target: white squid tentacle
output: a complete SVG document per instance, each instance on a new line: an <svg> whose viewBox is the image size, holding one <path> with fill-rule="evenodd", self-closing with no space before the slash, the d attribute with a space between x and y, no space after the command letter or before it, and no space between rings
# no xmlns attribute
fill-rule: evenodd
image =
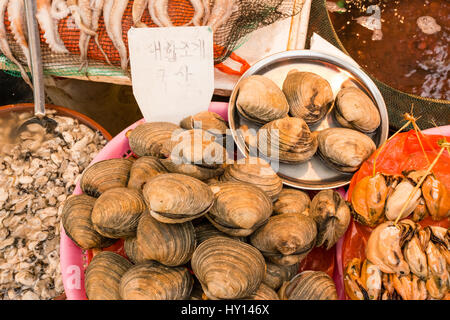
<svg viewBox="0 0 450 320"><path fill-rule="evenodd" d="M110 29L112 33L112 40L114 45L118 51L121 61L121 68L125 71L127 71L128 62L127 49L124 43L122 33L122 21L123 15L126 9L128 4L128 0L114 0L110 15L109 21Z"/></svg>
<svg viewBox="0 0 450 320"><path fill-rule="evenodd" d="M211 10L210 7L210 1L208 0L202 0L204 9L205 10L204 15L202 21L202 25L206 25L210 17Z"/></svg>
<svg viewBox="0 0 450 320"><path fill-rule="evenodd" d="M6 27L5 29L4 19L5 13L9 0L0 0L0 51L19 68L22 77L27 84L33 89L33 86L29 77L21 63L14 57L10 49L9 44L7 40Z"/></svg>
<svg viewBox="0 0 450 320"><path fill-rule="evenodd" d="M211 27L214 32L230 18L234 10L235 0L215 0L214 5L212 9L210 17L208 21L207 25Z"/></svg>
<svg viewBox="0 0 450 320"><path fill-rule="evenodd" d="M15 40L21 48L23 53L25 56L29 69L31 70L31 58L28 44L27 39L27 34L25 26L25 19L24 2L20 0L10 0L7 7L8 17L13 35Z"/></svg>
<svg viewBox="0 0 450 320"><path fill-rule="evenodd" d="M148 1L150 0L134 0L132 10L132 15L133 23L134 27L142 28L143 27L148 27L145 23L141 21L143 13L148 5Z"/></svg>
<svg viewBox="0 0 450 320"><path fill-rule="evenodd" d="M66 18L70 13L70 11L65 0L53 0L51 4L51 15L54 19L59 20Z"/></svg>
<svg viewBox="0 0 450 320"><path fill-rule="evenodd" d="M202 24L202 19L204 16L205 12L204 1L202 0L190 0L195 12L193 17L192 19L192 23L196 26L201 26Z"/></svg>
<svg viewBox="0 0 450 320"><path fill-rule="evenodd" d="M151 18L154 23L160 27L164 27L163 26L161 22L156 15L155 8L155 0L149 0L148 7Z"/></svg>
<svg viewBox="0 0 450 320"><path fill-rule="evenodd" d="M99 26L98 25L99 20L102 13L103 8L105 1L103 0L93 0L91 3L91 7L93 8L92 21L92 30L96 32L97 32ZM97 46L106 60L108 64L111 64L109 59L108 57L101 46L98 39L98 32L94 37L95 42Z"/></svg>
<svg viewBox="0 0 450 320"><path fill-rule="evenodd" d="M78 5L82 23L87 27L92 30L92 11L90 5L90 0L78 0ZM80 71L83 67L87 67L88 62L87 60L88 48L91 35L81 30L79 41L80 56L81 64Z"/></svg>
<svg viewBox="0 0 450 320"><path fill-rule="evenodd" d="M75 23L80 30L81 31L88 34L92 36L96 36L96 32L92 30L89 26L86 26L83 22L81 18L81 11L79 7L78 8L77 0L67 0L67 5L73 18L75 22Z"/></svg>
<svg viewBox="0 0 450 320"><path fill-rule="evenodd" d="M37 10L36 17L42 30L44 31L44 37L51 50L56 53L68 53L68 51L60 37L58 31L57 20L53 19L50 12L51 10L51 4L50 0L37 0Z"/></svg>
<svg viewBox="0 0 450 320"><path fill-rule="evenodd" d="M168 0L153 0L155 18L159 21L162 27L172 27L173 25L169 16L168 11Z"/></svg>

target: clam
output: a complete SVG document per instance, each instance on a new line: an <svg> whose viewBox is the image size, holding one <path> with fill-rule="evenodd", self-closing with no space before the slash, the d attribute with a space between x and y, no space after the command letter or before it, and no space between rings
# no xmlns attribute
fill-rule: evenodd
<svg viewBox="0 0 450 320"><path fill-rule="evenodd" d="M87 168L82 175L80 182L81 189L87 194L94 197L99 197L104 192L109 189L121 187L126 187L129 178L131 167L133 162L131 160L119 158L121 159L114 159L104 160L96 163Z"/></svg>
<svg viewBox="0 0 450 320"><path fill-rule="evenodd" d="M178 161L173 161L170 157L166 159L161 159L162 164L168 172L181 174L190 176L197 179L204 181L211 179L217 178L218 176L222 175L224 171L224 167L220 166L216 168L211 168L193 164L185 163L181 163Z"/></svg>
<svg viewBox="0 0 450 320"><path fill-rule="evenodd" d="M309 125L317 122L325 116L332 104L334 96L332 89L327 80L316 74L309 72L301 72L293 68L288 74L283 84L283 92L285 93L289 106L291 115L302 119Z"/></svg>
<svg viewBox="0 0 450 320"><path fill-rule="evenodd" d="M438 246L433 241L429 241L426 247L425 251L427 256L428 268L429 272L428 277L426 283L426 287L429 294L432 298L437 299L442 299L446 295L450 288L450 283L449 272L447 266L446 258L440 251Z"/></svg>
<svg viewBox="0 0 450 320"><path fill-rule="evenodd" d="M140 219L137 230L137 246L141 249L143 259L156 261L168 266L179 266L187 263L191 258L195 248L196 244L194 227L190 221L184 223L170 224L162 223L152 217L149 212L145 211Z"/></svg>
<svg viewBox="0 0 450 320"><path fill-rule="evenodd" d="M325 162L341 172L350 173L357 171L363 162L369 158L376 149L376 146L372 139L360 132L351 129L343 128L329 128L321 131L318 134L318 153Z"/></svg>
<svg viewBox="0 0 450 320"><path fill-rule="evenodd" d="M147 261L143 256L142 250L138 245L137 241L137 237L130 237L125 239L124 244L124 250L128 258L132 263L137 264L142 263Z"/></svg>
<svg viewBox="0 0 450 320"><path fill-rule="evenodd" d="M303 271L290 280L289 282L285 282L279 291L279 295L282 300L337 300L338 298L336 288L334 283L330 276L323 272L319 271Z"/></svg>
<svg viewBox="0 0 450 320"><path fill-rule="evenodd" d="M149 156L143 156L138 159L132 164L130 172L130 177L128 183L128 188L130 188L142 191L143 187L151 178L155 176L163 173L167 173L167 169L163 166L158 158Z"/></svg>
<svg viewBox="0 0 450 320"><path fill-rule="evenodd" d="M415 222L419 222L429 215L429 213L426 205L425 200L422 195L422 197L419 198L417 205L413 212L411 216L411 220L412 220Z"/></svg>
<svg viewBox="0 0 450 320"><path fill-rule="evenodd" d="M379 112L372 100L361 90L355 87L346 87L339 91L336 97L334 105L334 114L337 121L344 127L354 129L366 133L370 133L375 131L380 126L381 120Z"/></svg>
<svg viewBox="0 0 450 320"><path fill-rule="evenodd" d="M425 282L413 274L408 275L400 277L394 274L390 277L393 286L397 294L404 300L425 300L427 297L427 292Z"/></svg>
<svg viewBox="0 0 450 320"><path fill-rule="evenodd" d="M101 248L111 246L116 240L104 237L95 230L91 220L91 214L96 199L87 195L75 195L68 198L65 202L62 211L61 221L67 236L79 247L83 249Z"/></svg>
<svg viewBox="0 0 450 320"><path fill-rule="evenodd" d="M405 259L408 263L411 272L417 276L422 279L426 279L428 275L428 270L427 257L425 252L425 248L423 246L419 237L419 232L416 232L410 241L406 242L403 250L403 254Z"/></svg>
<svg viewBox="0 0 450 320"><path fill-rule="evenodd" d="M137 226L141 215L146 208L145 203L139 191L127 188L114 188L106 191L96 200L91 217L95 230L104 236L117 239L118 238L134 236L136 233Z"/></svg>
<svg viewBox="0 0 450 320"><path fill-rule="evenodd" d="M120 294L123 300L182 300L186 299L190 296L193 286L193 279L187 268L183 267L168 267L152 262L132 266L122 277L120 284Z"/></svg>
<svg viewBox="0 0 450 320"><path fill-rule="evenodd" d="M353 211L353 215L358 222L371 227L378 225L383 220L385 203L388 192L388 188L384 176L378 172L375 176L367 176L360 180L355 186L352 193L351 200Z"/></svg>
<svg viewBox="0 0 450 320"><path fill-rule="evenodd" d="M345 269L344 276L344 285L345 291L348 297L352 300L370 300L366 287L361 278L361 259L357 258L353 258L347 265Z"/></svg>
<svg viewBox="0 0 450 320"><path fill-rule="evenodd" d="M317 230L318 228L316 246L324 246L327 250L331 248L347 230L351 218L350 209L345 201L339 193L333 190L323 190L316 194L311 203L309 216L317 223Z"/></svg>
<svg viewBox="0 0 450 320"><path fill-rule="evenodd" d="M285 281L289 281L297 272L299 268L299 264L295 264L287 266L283 266L273 263L269 261L266 261L266 270L263 281L265 284L274 290L278 290Z"/></svg>
<svg viewBox="0 0 450 320"><path fill-rule="evenodd" d="M250 243L261 251L271 262L280 263L280 260L274 260L274 258L283 258L286 256L292 256L302 258L306 256L314 247L316 242L317 230L316 224L313 219L303 214L292 213L288 213L270 217L267 223L255 231L250 238ZM294 264L302 260L293 258L290 264ZM287 262L286 258L284 261Z"/></svg>
<svg viewBox="0 0 450 320"><path fill-rule="evenodd" d="M152 122L141 124L127 134L129 139L129 144L132 151L137 155L141 157L144 156L154 156L159 158L163 156L162 152L163 144L164 144L173 137L171 136L183 130L179 126L168 122Z"/></svg>
<svg viewBox="0 0 450 320"><path fill-rule="evenodd" d="M209 299L241 299L250 296L256 292L263 280L265 268L265 264L263 256L257 249L250 245L243 242L224 237L215 237L207 240L200 244L196 249L192 257L191 264L193 272L202 285L204 292Z"/></svg>
<svg viewBox="0 0 450 320"><path fill-rule="evenodd" d="M253 122L262 124L288 116L289 106L285 96L279 87L270 79L260 75L252 75L242 81L239 87L238 95L236 103L236 107L239 113L245 118Z"/></svg>
<svg viewBox="0 0 450 320"><path fill-rule="evenodd" d="M273 207L273 215L279 214L288 213L303 213L304 211L309 209L311 201L309 195L302 191L295 189L288 188L284 188L278 196L278 200L274 202Z"/></svg>
<svg viewBox="0 0 450 320"><path fill-rule="evenodd" d="M424 182L421 188L426 205L431 216L433 220L437 221L445 219L450 217L450 192L442 182L438 179L432 175L429 175Z"/></svg>
<svg viewBox="0 0 450 320"><path fill-rule="evenodd" d="M195 225L194 225L197 244L198 245L208 239L219 236L232 238L236 240L243 241L245 242L245 237L233 237L226 234L219 230L215 227L207 220L206 221L202 221L202 222Z"/></svg>
<svg viewBox="0 0 450 320"><path fill-rule="evenodd" d="M388 198L386 202L385 211L385 215L388 220L396 220L401 210L414 190L415 187L412 183L405 179L396 186L392 194ZM415 209L419 202L421 194L421 190L419 188L414 194L402 214L401 219L408 217Z"/></svg>
<svg viewBox="0 0 450 320"><path fill-rule="evenodd" d="M247 236L254 232L257 228L266 222L272 212L272 202L266 193L259 188L250 184L238 182L221 182L219 183L210 185L211 189L214 193L215 201L209 212L206 215L209 221L219 230L229 235L236 236Z"/></svg>
<svg viewBox="0 0 450 320"><path fill-rule="evenodd" d="M169 173L156 176L145 185L143 191L143 196L152 216L159 221L165 223L181 223L201 217L213 206L214 196L209 186L201 181L189 176L178 174Z"/></svg>
<svg viewBox="0 0 450 320"><path fill-rule="evenodd" d="M86 269L85 278L85 284L86 296L91 300L121 300L119 289L121 279L125 272L132 267L133 264L119 254L107 251L103 251L94 256L94 257Z"/></svg>
<svg viewBox="0 0 450 320"><path fill-rule="evenodd" d="M369 300L377 300L381 297L382 287L382 273L378 266L372 263L366 259L363 263L361 270L361 280L366 290Z"/></svg>
<svg viewBox="0 0 450 320"><path fill-rule="evenodd" d="M249 297L248 297L244 300L280 300L278 294L270 287L264 283L261 283L260 287L258 289L254 294Z"/></svg>
<svg viewBox="0 0 450 320"><path fill-rule="evenodd" d="M244 159L244 161L240 160L226 167L224 173L220 178L221 181L235 181L249 183L261 188L272 200L276 200L282 189L283 185L281 178L277 175L268 162L262 159L255 157L249 157Z"/></svg>
<svg viewBox="0 0 450 320"><path fill-rule="evenodd" d="M305 121L299 118L287 117L267 123L258 130L258 150L264 155L273 160L278 160L285 163L302 163L308 161L316 153L318 145L316 135L312 133Z"/></svg>
<svg viewBox="0 0 450 320"><path fill-rule="evenodd" d="M200 129L205 130L215 135L226 135L227 133L228 127L227 123L221 116L216 113L208 111L204 111L192 116L187 117L181 121L180 126L184 129L188 130L195 129Z"/></svg>

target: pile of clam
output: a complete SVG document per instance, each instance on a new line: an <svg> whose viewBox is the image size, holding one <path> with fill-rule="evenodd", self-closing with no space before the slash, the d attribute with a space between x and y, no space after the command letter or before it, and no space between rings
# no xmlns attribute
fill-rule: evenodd
<svg viewBox="0 0 450 320"><path fill-rule="evenodd" d="M214 113L203 113L182 121L180 126L163 122L144 123L128 133L130 148L138 158L106 160L96 163L85 170L80 181L84 194L71 196L65 204L62 220L66 233L81 249L106 248L119 239L123 238L126 257L105 250L95 255L86 270L85 283L86 295L91 299L338 299L333 280L324 272L306 271L297 276L299 264L315 246L331 248L346 230L351 216L350 209L340 195L332 190L322 191L311 200L308 195L298 190L284 188L281 180L266 161L251 157L238 161L230 160L220 140L226 129L226 122ZM198 122L202 122L202 130L197 126Z"/></svg>
<svg viewBox="0 0 450 320"><path fill-rule="evenodd" d="M236 108L240 115L246 119L261 126L255 137L248 133L246 125L241 127L242 133L246 138L247 147L256 149L267 158L289 164L297 164L307 162L317 153L325 164L343 173L354 173L361 165L375 151L376 146L372 139L367 135L375 131L380 125L381 119L378 109L372 101L361 89L351 85L344 85L334 99L332 88L328 81L315 73L303 72L293 69L288 74L281 89L270 79L261 75L253 75L243 80L240 84L236 104ZM318 131L311 131L312 125L319 123L328 113L333 110L334 119L344 128L330 128Z"/></svg>
<svg viewBox="0 0 450 320"><path fill-rule="evenodd" d="M450 234L447 228L432 226L423 228L418 224L406 218L396 225L392 220L380 224L371 234L366 246L365 259L354 258L347 264L344 275L344 282L347 295L353 300L389 300L393 299L414 300L437 299L450 299L450 281L449 275L450 269Z"/></svg>

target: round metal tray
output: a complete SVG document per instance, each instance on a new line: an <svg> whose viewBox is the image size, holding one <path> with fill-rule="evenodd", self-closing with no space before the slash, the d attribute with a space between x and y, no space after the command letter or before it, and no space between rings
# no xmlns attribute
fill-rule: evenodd
<svg viewBox="0 0 450 320"><path fill-rule="evenodd" d="M265 58L253 65L237 82L231 94L228 115L230 127L235 142L243 155L248 156L249 150L239 129L243 125L247 125L249 129L257 130L261 126L245 119L237 111L235 104L239 93L239 87L242 80L252 75L263 75L271 79L281 88L288 72L293 69L312 72L321 76L330 82L335 97L344 81L351 81L366 93L373 101L379 110L381 118L381 126L373 133L369 135L378 147L388 138L389 123L386 105L380 92L372 80L360 69L339 58L310 50L295 50L278 53ZM285 185L302 189L317 190L335 188L346 185L350 182L352 175L343 173L329 167L320 160L317 154L310 161L300 164L270 163L274 169L282 179ZM310 127L311 131L319 131L331 127L340 127L331 113L332 107L325 118Z"/></svg>

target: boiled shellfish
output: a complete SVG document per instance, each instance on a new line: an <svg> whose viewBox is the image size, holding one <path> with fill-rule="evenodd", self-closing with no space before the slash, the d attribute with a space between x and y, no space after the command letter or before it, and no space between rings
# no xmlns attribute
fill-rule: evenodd
<svg viewBox="0 0 450 320"><path fill-rule="evenodd" d="M338 298L336 288L334 283L330 276L323 272L319 271L303 271L290 280L289 282L285 282L279 291L279 295L282 300L337 300Z"/></svg>

